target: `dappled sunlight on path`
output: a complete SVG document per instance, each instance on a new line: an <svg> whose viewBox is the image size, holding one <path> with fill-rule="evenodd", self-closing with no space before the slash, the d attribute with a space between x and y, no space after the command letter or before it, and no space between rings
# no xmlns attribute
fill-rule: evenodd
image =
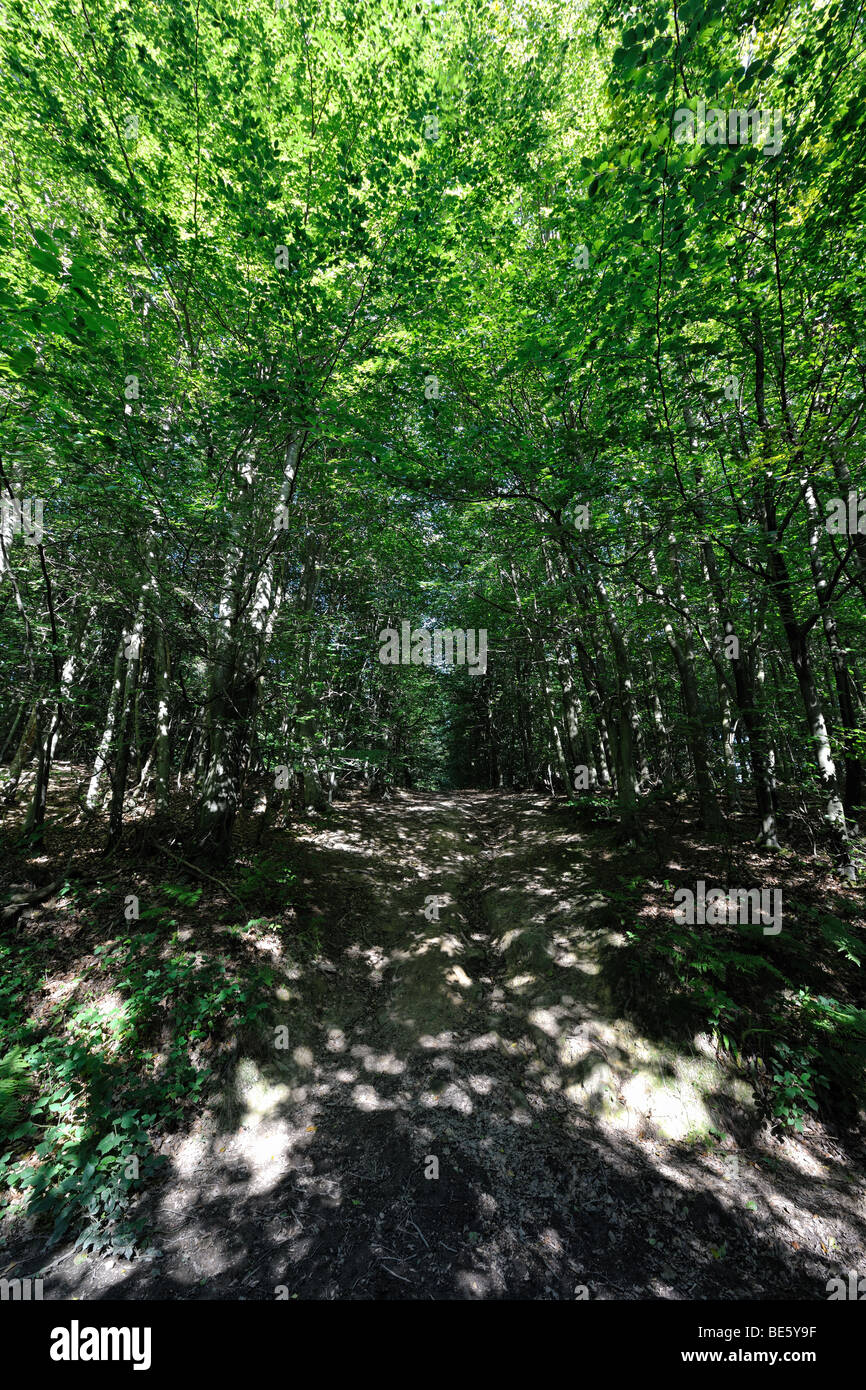
<svg viewBox="0 0 866 1390"><path fill-rule="evenodd" d="M794 1145L787 1150L783 1200L776 1200L747 1146L733 1155L716 1147L718 1132L757 1133L749 1088L720 1064L705 1039L650 1039L613 1010L602 948L617 949L617 929L594 882L592 855L580 833L538 797L489 794L401 794L380 805L351 800L297 831L291 857L307 895L298 930L317 942L315 951L293 955L290 940L274 953L279 981L271 1010L255 1036L242 1038L218 1111L174 1147L170 1175L150 1200L159 1259L99 1278L65 1267L78 1295L274 1298L277 1288L302 1297L544 1297L643 1298L824 1296L820 1267L793 1254L802 1220L836 1219L853 1240L864 1238L855 1196L828 1189L829 1173L796 1170Z"/></svg>

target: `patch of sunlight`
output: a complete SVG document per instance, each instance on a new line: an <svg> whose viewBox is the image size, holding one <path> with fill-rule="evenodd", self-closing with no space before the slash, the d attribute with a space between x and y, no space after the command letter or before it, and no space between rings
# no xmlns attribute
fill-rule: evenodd
<svg viewBox="0 0 866 1390"><path fill-rule="evenodd" d="M647 1122L664 1138L671 1141L708 1135L714 1124L713 1116L706 1104L705 1097L712 1096L717 1104L719 1095L725 1096L742 1110L749 1110L752 1099L751 1089L744 1081L728 1073L715 1061L700 1057L679 1057L667 1058L673 1075L663 1075L657 1061L652 1067L639 1069L622 1087L622 1096L634 1127Z"/></svg>
<svg viewBox="0 0 866 1390"><path fill-rule="evenodd" d="M509 1117L510 1123L516 1124L527 1128L532 1125L532 1117L528 1110L521 1108L515 1108Z"/></svg>
<svg viewBox="0 0 866 1390"><path fill-rule="evenodd" d="M464 953L465 947L461 940L452 934L435 937L424 937L415 950L408 952L401 952L397 954L397 959L406 959L412 956L422 956L437 948L444 954L450 957L455 955Z"/></svg>
<svg viewBox="0 0 866 1390"><path fill-rule="evenodd" d="M561 956L556 958L556 964L562 967L577 969L585 975L596 976L600 973L600 965L598 961L585 953L578 955L572 951L568 951Z"/></svg>
<svg viewBox="0 0 866 1390"><path fill-rule="evenodd" d="M486 1095L491 1093L494 1084L492 1078L485 1075L471 1075L468 1080L469 1087L477 1094Z"/></svg>
<svg viewBox="0 0 866 1390"><path fill-rule="evenodd" d="M439 1071L447 1070L452 1072L455 1068L455 1062L453 1058L449 1057L441 1057L437 1056L432 1063L432 1068Z"/></svg>
<svg viewBox="0 0 866 1390"><path fill-rule="evenodd" d="M560 1033L560 1026L553 1012L547 1008L535 1008L528 1013L528 1022L539 1029L552 1038L558 1037Z"/></svg>
<svg viewBox="0 0 866 1390"><path fill-rule="evenodd" d="M393 1053L378 1055L370 1049L365 1047L356 1047L351 1050L354 1055L362 1054L363 1058L363 1066L365 1071L388 1075L401 1075L406 1069L406 1063L395 1057Z"/></svg>
<svg viewBox="0 0 866 1390"><path fill-rule="evenodd" d="M206 1150L206 1142L199 1134L185 1138L182 1142L173 1159L173 1171L181 1177L192 1177L205 1156Z"/></svg>
<svg viewBox="0 0 866 1390"><path fill-rule="evenodd" d="M448 983L459 985L462 988L471 988L473 982L460 965L453 965L446 973L446 979Z"/></svg>
<svg viewBox="0 0 866 1390"><path fill-rule="evenodd" d="M441 1094L441 1102L462 1114L467 1115L473 1113L473 1106L470 1098L461 1086L452 1082L447 1085Z"/></svg>
<svg viewBox="0 0 866 1390"><path fill-rule="evenodd" d="M530 974L525 974L513 977L505 983L505 988L515 993L524 992L531 984L535 983L537 976Z"/></svg>
<svg viewBox="0 0 866 1390"><path fill-rule="evenodd" d="M578 1032L573 1032L563 1038L558 1049L561 1063L565 1066L573 1065L591 1052L597 1043L603 1048L616 1046L619 1036L613 1026L594 1020Z"/></svg>
<svg viewBox="0 0 866 1390"><path fill-rule="evenodd" d="M588 1047L583 1062L582 1079L566 1087L565 1095L574 1103L588 1108L594 1112L601 1108L602 1112L606 1113L615 1107L617 1079L612 1067L600 1054L594 1052Z"/></svg>
<svg viewBox="0 0 866 1390"><path fill-rule="evenodd" d="M72 991L81 983L80 977L73 977L72 979L64 981L51 981L42 987L49 992L52 998L62 997L63 995Z"/></svg>
<svg viewBox="0 0 866 1390"><path fill-rule="evenodd" d="M286 1131L275 1131L271 1125L259 1131L244 1134L240 1147L244 1159L250 1169L247 1192L251 1195L261 1195L271 1190L282 1181L285 1175L291 1147L291 1138Z"/></svg>
<svg viewBox="0 0 866 1390"><path fill-rule="evenodd" d="M635 1128L641 1119L651 1120L654 1127L663 1137L672 1140L682 1139L687 1134L698 1134L707 1131L712 1121L700 1096L693 1088L681 1086L648 1071L638 1071L622 1088L622 1095L628 1114L628 1128Z"/></svg>
<svg viewBox="0 0 866 1390"><path fill-rule="evenodd" d="M235 1087L238 1101L243 1109L242 1121L245 1125L255 1127L265 1118L273 1114L276 1109L291 1099L291 1089L283 1083L270 1083L252 1059L246 1057L239 1060L235 1075Z"/></svg>
<svg viewBox="0 0 866 1390"><path fill-rule="evenodd" d="M448 1048L453 1045L453 1030L446 1030L436 1035L425 1034L420 1036L418 1039L419 1046L428 1049Z"/></svg>
<svg viewBox="0 0 866 1390"><path fill-rule="evenodd" d="M392 1110L396 1108L394 1104L382 1100L372 1086L360 1084L355 1087L352 1094L353 1101L357 1108L366 1112L385 1110Z"/></svg>
<svg viewBox="0 0 866 1390"><path fill-rule="evenodd" d="M117 992L113 991L102 996L97 1004L98 1011L103 1015L117 1014L119 1018L124 1018L129 1008L129 1002L124 1000Z"/></svg>
<svg viewBox="0 0 866 1390"><path fill-rule="evenodd" d="M282 945L279 939L274 935L257 938L253 938L252 943L255 948L272 956L278 960L282 955Z"/></svg>
<svg viewBox="0 0 866 1390"><path fill-rule="evenodd" d="M792 1136L786 1136L784 1143L786 1163L806 1177L830 1178L832 1169L820 1162L816 1154L812 1153L798 1140Z"/></svg>
<svg viewBox="0 0 866 1390"><path fill-rule="evenodd" d="M518 928L513 928L506 931L502 936L500 942L500 949L507 952L519 939L522 934L522 929Z"/></svg>
<svg viewBox="0 0 866 1390"><path fill-rule="evenodd" d="M330 848L338 849L345 854L365 858L369 857L369 850L362 846L357 846L350 843L346 838L341 836L332 835L320 837L323 843Z"/></svg>

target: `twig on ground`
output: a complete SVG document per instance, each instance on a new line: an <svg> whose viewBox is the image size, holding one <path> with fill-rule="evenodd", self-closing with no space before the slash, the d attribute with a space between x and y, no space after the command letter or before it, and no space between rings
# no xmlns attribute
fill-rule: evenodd
<svg viewBox="0 0 866 1390"><path fill-rule="evenodd" d="M425 1246L429 1249L429 1244L420 1229L417 1225L412 1218L408 1218L411 1224L418 1232L424 1242Z"/></svg>
<svg viewBox="0 0 866 1390"><path fill-rule="evenodd" d="M166 846L154 840L154 847L167 854L177 862L188 868L194 873L216 884L221 888L243 908L246 909L246 904L222 881L176 854Z"/></svg>

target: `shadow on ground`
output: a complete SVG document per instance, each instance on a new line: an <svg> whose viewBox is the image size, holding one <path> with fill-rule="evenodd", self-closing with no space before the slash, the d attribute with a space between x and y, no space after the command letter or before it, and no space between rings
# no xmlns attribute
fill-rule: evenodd
<svg viewBox="0 0 866 1390"><path fill-rule="evenodd" d="M773 1143L764 1135L746 1081L720 1064L705 1040L650 1037L616 1014L601 962L613 938L586 837L532 796L403 794L382 805L350 802L311 824L293 840L290 859L306 892L300 928L315 932L317 953L302 961L286 939L264 932L257 947L272 954L279 979L269 1015L239 1046L218 1105L168 1145L169 1172L144 1198L155 1254L130 1262L19 1250L15 1275L42 1273L49 1298L638 1299L824 1299L827 1280L856 1267L863 1248L862 1175L837 1155L823 1157L800 1142Z"/></svg>

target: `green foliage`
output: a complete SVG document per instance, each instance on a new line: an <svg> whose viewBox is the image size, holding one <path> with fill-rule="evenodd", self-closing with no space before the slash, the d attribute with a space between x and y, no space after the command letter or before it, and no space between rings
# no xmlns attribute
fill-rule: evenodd
<svg viewBox="0 0 866 1390"><path fill-rule="evenodd" d="M722 932L679 925L656 917L651 922L639 920L627 934L627 970L640 991L663 992L665 1013L691 1024L706 1028L720 1049L749 1069L768 1114L781 1124L801 1131L808 1112L855 1107L866 1083L866 1011L796 985L789 974L769 955L759 928L742 926ZM816 914L822 935L838 947L840 938L847 943L849 934L841 921Z"/></svg>
<svg viewBox="0 0 866 1390"><path fill-rule="evenodd" d="M39 1094L26 1105L26 1119L4 1131L0 1145L0 1179L24 1204L25 1212L51 1224L49 1246L68 1233L78 1232L77 1244L97 1250L109 1249L130 1252L142 1242L142 1221L129 1213L141 1182L156 1173L164 1160L153 1154L147 1128L157 1118L130 1107L118 1113L115 1102L123 1089L107 1056L94 1047L48 1035L24 1048L22 1054Z"/></svg>
<svg viewBox="0 0 866 1390"><path fill-rule="evenodd" d="M809 1049L804 1055L782 1042L776 1042L771 1060L771 1081L772 1113L786 1125L798 1131L803 1131L806 1108L817 1111L819 1107L815 1089L826 1085L826 1078L817 1073L807 1064L803 1070L797 1070L815 1059L815 1049Z"/></svg>
<svg viewBox="0 0 866 1390"><path fill-rule="evenodd" d="M235 890L241 899L258 904L270 909L283 908L291 902L291 890L296 878L294 871L285 864L268 857L259 857L243 870L236 883Z"/></svg>
<svg viewBox="0 0 866 1390"><path fill-rule="evenodd" d="M595 763L608 793L575 798L569 815L636 826L640 809L679 817L695 801L709 831L723 802L755 823L777 818L795 851L812 850L818 871L861 868L855 772L864 755L861 654L866 648L863 532L835 536L820 524L828 500L863 487L866 242L864 27L857 6L821 3L635 5L629 0L534 0L527 5L366 0L181 7L146 0L101 8L9 0L0 16L0 100L9 155L0 166L0 404L3 486L46 501L46 545L4 539L0 617L0 738L14 744L36 708L45 767L59 737L70 786L103 752L116 779L120 831L133 821L123 769L156 745L162 798L137 791L135 823L174 814L172 796L194 796L197 848L228 853L246 787L289 765L336 789L465 786L573 793L575 764ZM172 934L182 914L201 912L202 887L165 882L142 908L138 932L98 951L98 977L117 997L96 999L89 971L35 1021L24 1006L52 970L48 953L24 939L0 943L0 1120L12 1129L0 1171L41 1215L121 1240L134 1190L121 1161L161 1125L178 1122L210 1084L202 1049L212 1035L256 1022L269 981L207 957ZM798 941L638 924L630 937L635 973L760 1072L769 1113L786 1126L859 1091L863 1044L862 933L830 914L802 915L823 979ZM487 673L380 663L378 632L399 623L490 631ZM753 142L679 143L671 131L678 107L783 111L782 148L767 155ZM293 869L265 854L241 869L234 890L247 909L279 914L299 892ZM32 848L57 810L57 767L20 840ZM144 659L128 665L118 642L140 613ZM86 928L94 901L65 885ZM297 948L318 952L318 928L308 927ZM736 659L720 649L729 627L742 649ZM847 825L826 817L845 794ZM634 885L613 902L631 912Z"/></svg>
<svg viewBox="0 0 866 1390"><path fill-rule="evenodd" d="M26 1096L31 1086L25 1059L20 1048L13 1048L0 1058L0 1136L13 1127L19 1116Z"/></svg>
<svg viewBox="0 0 866 1390"><path fill-rule="evenodd" d="M0 1070L5 1120L0 1148L0 1180L29 1214L51 1222L51 1242L74 1232L83 1248L129 1252L143 1245L143 1219L133 1214L135 1200L147 1180L158 1173L165 1160L154 1152L151 1136L179 1121L204 1098L214 1082L214 1068L201 1057L202 1044L214 1035L226 1036L253 1025L267 1006L274 975L268 966L260 966L241 977L218 959L203 959L174 938L166 950L165 931L137 932L96 951L98 976L108 973L120 1002L90 1003L85 993L53 1009L49 1028L37 1027L26 1013L26 1002L47 958L20 940L0 945L6 987L0 1031L0 1045L7 1047ZM160 1044L155 1036L166 1027L169 1040ZM102 977L89 983L102 988Z"/></svg>
<svg viewBox="0 0 866 1390"><path fill-rule="evenodd" d="M203 891L202 886L177 885L170 883L162 883L158 891L171 900L175 901L179 906L187 908L195 907L201 899Z"/></svg>

